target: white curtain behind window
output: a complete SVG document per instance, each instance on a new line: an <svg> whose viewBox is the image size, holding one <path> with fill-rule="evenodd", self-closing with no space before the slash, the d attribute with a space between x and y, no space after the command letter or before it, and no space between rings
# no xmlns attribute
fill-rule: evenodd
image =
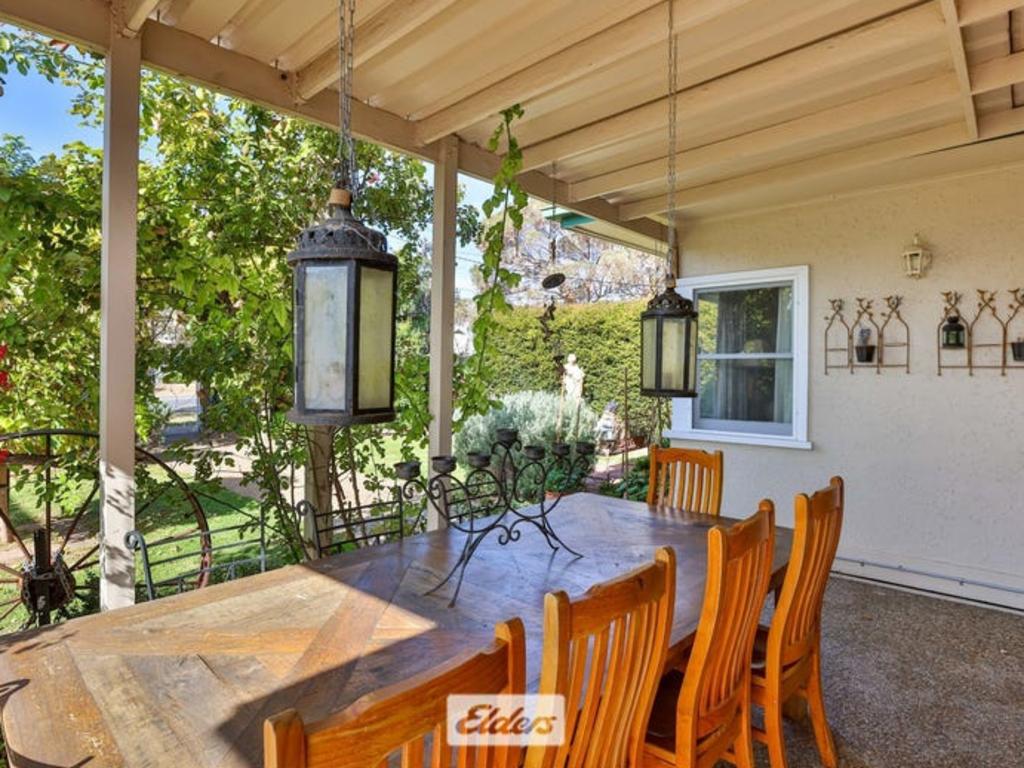
<svg viewBox="0 0 1024 768"><path fill-rule="evenodd" d="M775 422L792 423L793 372L793 360L776 360L774 398ZM776 352L792 353L793 320L793 295L791 287L784 287L780 289L777 312Z"/></svg>

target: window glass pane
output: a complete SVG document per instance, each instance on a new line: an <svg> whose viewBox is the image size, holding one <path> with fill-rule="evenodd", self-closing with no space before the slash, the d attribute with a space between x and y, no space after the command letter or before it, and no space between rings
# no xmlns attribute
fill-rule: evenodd
<svg viewBox="0 0 1024 768"><path fill-rule="evenodd" d="M699 334L700 352L705 354L768 353L790 353L792 349L792 285L787 284L737 289L715 289L698 292Z"/></svg>
<svg viewBox="0 0 1024 768"><path fill-rule="evenodd" d="M695 426L699 428L790 434L793 414L793 360L787 359L705 360L699 362L699 398L695 412Z"/></svg>

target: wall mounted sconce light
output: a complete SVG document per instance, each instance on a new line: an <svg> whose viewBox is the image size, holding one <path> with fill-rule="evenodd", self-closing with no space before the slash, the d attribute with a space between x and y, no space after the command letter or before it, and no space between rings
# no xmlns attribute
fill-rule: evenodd
<svg viewBox="0 0 1024 768"><path fill-rule="evenodd" d="M907 276L915 279L923 276L930 266L932 256L930 252L921 241L920 236L915 233L913 244L909 246L904 250L903 257L904 265Z"/></svg>

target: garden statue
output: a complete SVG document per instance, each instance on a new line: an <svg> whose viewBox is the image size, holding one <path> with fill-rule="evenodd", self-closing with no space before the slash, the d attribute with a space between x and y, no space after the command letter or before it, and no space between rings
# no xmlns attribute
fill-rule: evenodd
<svg viewBox="0 0 1024 768"><path fill-rule="evenodd" d="M567 357L564 367L562 382L563 390L566 399L578 401L583 399L583 383L585 375L584 370L577 365L577 359L575 354L570 353Z"/></svg>
<svg viewBox="0 0 1024 768"><path fill-rule="evenodd" d="M582 368L577 365L577 359L575 353L569 353L562 368L562 379L558 413L556 423L556 439L561 439L562 434L563 410L565 402L574 403L576 408L574 434L578 431L579 423L579 413L583 400L583 384L585 373Z"/></svg>

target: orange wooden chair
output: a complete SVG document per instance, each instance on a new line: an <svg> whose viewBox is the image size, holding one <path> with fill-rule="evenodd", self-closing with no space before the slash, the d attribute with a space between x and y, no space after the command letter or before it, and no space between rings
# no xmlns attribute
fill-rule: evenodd
<svg viewBox="0 0 1024 768"><path fill-rule="evenodd" d="M708 534L708 573L700 621L685 671L673 670L662 680L651 716L643 765L661 768L709 768L723 758L742 768L754 768L751 720L751 660L759 616L766 597L774 554L774 506L768 501L762 501L756 515L727 529L716 525Z"/></svg>
<svg viewBox="0 0 1024 768"><path fill-rule="evenodd" d="M515 619L497 626L495 642L483 651L407 681L364 696L346 709L317 723L306 725L296 711L289 710L266 720L264 726L264 768L378 768L389 765L389 758L400 756L403 768L450 768L456 759L459 768L518 768L522 754L521 746L471 747L458 751L446 742L447 696L458 694L513 694L525 692L525 637L522 623Z"/></svg>
<svg viewBox="0 0 1024 768"><path fill-rule="evenodd" d="M528 746L525 768L558 768L586 766L621 768L638 766L650 709L664 665L670 637L674 605L675 557L672 548L661 548L653 563L611 581L592 587L582 598L571 602L564 592L549 593L545 600L544 645L539 693L565 695L567 737L561 747Z"/></svg>
<svg viewBox="0 0 1024 768"><path fill-rule="evenodd" d="M647 503L651 505L660 505L716 516L720 514L721 506L724 462L722 451L708 452L694 449L662 448L652 444L650 448L650 473Z"/></svg>
<svg viewBox="0 0 1024 768"><path fill-rule="evenodd" d="M752 701L764 708L765 731L755 730L754 737L767 743L772 767L783 768L787 765L782 727L783 705L792 698L798 697L806 700L816 742L822 763L829 768L836 768L837 756L824 708L820 664L821 613L824 593L840 536L843 516L844 486L841 478L833 476L828 487L808 496L800 493L795 500L795 531L790 560L770 628L760 628L758 645L765 653L756 655L752 679Z"/></svg>

